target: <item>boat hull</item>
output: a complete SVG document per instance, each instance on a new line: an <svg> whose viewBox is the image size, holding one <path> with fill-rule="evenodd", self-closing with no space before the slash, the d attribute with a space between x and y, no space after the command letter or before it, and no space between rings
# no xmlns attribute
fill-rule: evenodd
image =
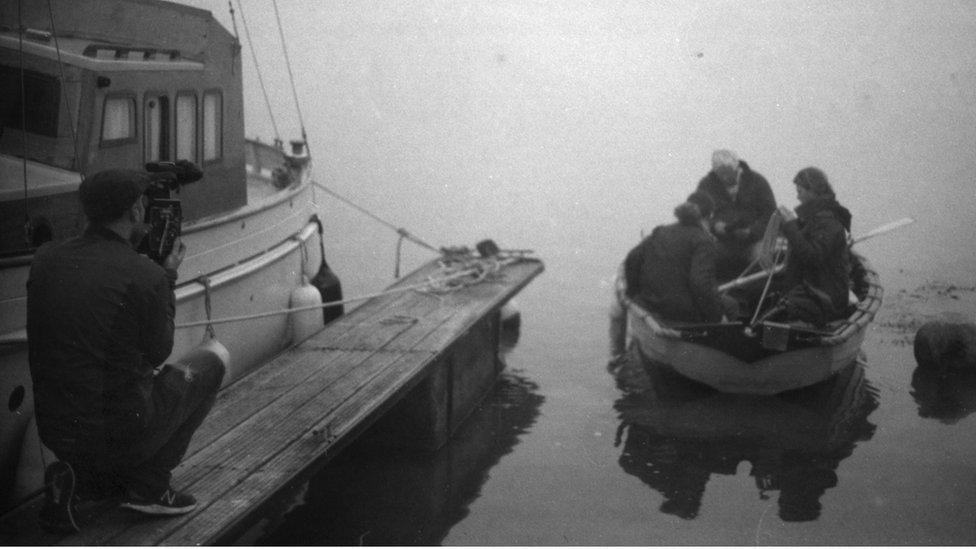
<svg viewBox="0 0 976 549"><path fill-rule="evenodd" d="M839 345L810 347L778 353L750 362L744 361L724 352L699 343L685 341L679 338L658 335L637 315L628 315L630 332L634 343L645 359L665 366L686 377L711 386L723 392L745 394L770 395L815 384L829 378L856 360L864 337L863 331Z"/></svg>
<svg viewBox="0 0 976 549"><path fill-rule="evenodd" d="M626 283L620 270L615 284L617 297L626 313L629 339L646 360L662 365L686 377L727 393L771 395L816 384L827 379L857 360L867 329L881 305L883 291L876 273L864 257L857 255L857 259L864 272L856 287L861 291L860 300L850 317L837 323L832 332L820 332L765 321L754 334L742 323L671 327L628 297Z"/></svg>

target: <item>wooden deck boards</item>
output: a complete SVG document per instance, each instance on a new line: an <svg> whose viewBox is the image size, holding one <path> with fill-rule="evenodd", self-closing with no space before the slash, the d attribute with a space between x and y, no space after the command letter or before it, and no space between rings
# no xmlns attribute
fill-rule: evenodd
<svg viewBox="0 0 976 549"><path fill-rule="evenodd" d="M456 292L435 295L412 290L374 298L222 391L206 422L199 429L183 462L174 472L173 485L196 495L200 506L193 513L173 518L148 518L120 509L109 510L76 536L61 537L41 531L36 523L40 497L0 518L0 543L7 545L95 544L104 545L187 545L223 543L256 514L277 492L305 479L391 407L428 374L432 364L481 319L494 312L543 270L542 262L531 260L508 265L499 275ZM409 287L437 273L433 262L397 282L391 289Z"/></svg>

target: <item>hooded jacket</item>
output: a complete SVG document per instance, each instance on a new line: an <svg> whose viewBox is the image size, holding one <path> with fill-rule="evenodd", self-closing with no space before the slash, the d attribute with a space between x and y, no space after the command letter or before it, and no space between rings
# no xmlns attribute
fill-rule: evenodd
<svg viewBox="0 0 976 549"><path fill-rule="evenodd" d="M716 244L713 237L696 221L685 221L656 227L650 235L628 253L624 264L628 296L650 311L668 320L687 323L720 322L723 312L715 275Z"/></svg>
<svg viewBox="0 0 976 549"><path fill-rule="evenodd" d="M787 288L805 287L811 303L793 305L812 307L823 315L823 320L830 320L844 316L847 310L851 261L848 244L848 235L851 224L851 213L832 198L816 198L795 208L798 219L782 224L782 231L789 243L789 256L786 271L785 282ZM791 299L795 299L796 292L791 290Z"/></svg>
<svg viewBox="0 0 976 549"><path fill-rule="evenodd" d="M740 160L739 165L741 172L739 178L739 190L733 199L722 182L712 170L699 182L697 190L708 192L716 205L712 224L720 221L727 224L726 233L718 238L723 245L745 247L759 241L763 236L770 217L776 208L774 196L766 179L760 174L751 170L746 162ZM749 237L743 241L736 238L733 233L737 229L749 229Z"/></svg>

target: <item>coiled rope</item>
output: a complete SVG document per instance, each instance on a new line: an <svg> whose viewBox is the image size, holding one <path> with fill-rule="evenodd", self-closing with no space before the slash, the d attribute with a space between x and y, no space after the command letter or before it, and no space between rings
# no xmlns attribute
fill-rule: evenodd
<svg viewBox="0 0 976 549"><path fill-rule="evenodd" d="M502 267L526 259L529 250L507 251L504 257L476 258L472 256L459 261L456 255L441 261L442 276L430 276L423 282L356 297L313 305L280 309L258 313L220 318L209 318L205 320L176 324L175 328L182 329L205 326L212 330L212 325L250 320L342 305L409 291L416 291L432 294L442 294L456 291L482 282L499 273Z"/></svg>

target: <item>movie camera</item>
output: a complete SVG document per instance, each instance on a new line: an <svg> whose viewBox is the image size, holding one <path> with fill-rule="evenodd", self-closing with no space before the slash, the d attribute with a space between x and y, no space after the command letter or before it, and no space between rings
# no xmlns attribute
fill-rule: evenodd
<svg viewBox="0 0 976 549"><path fill-rule="evenodd" d="M176 240L181 235L182 213L180 200L174 197L174 193L178 194L182 186L196 181L202 178L203 172L196 166L185 159L174 162L150 162L145 165L145 169L152 174L151 183L145 192L149 200L146 210L145 221L151 228L141 243L138 251L145 254L160 265L169 256Z"/></svg>

